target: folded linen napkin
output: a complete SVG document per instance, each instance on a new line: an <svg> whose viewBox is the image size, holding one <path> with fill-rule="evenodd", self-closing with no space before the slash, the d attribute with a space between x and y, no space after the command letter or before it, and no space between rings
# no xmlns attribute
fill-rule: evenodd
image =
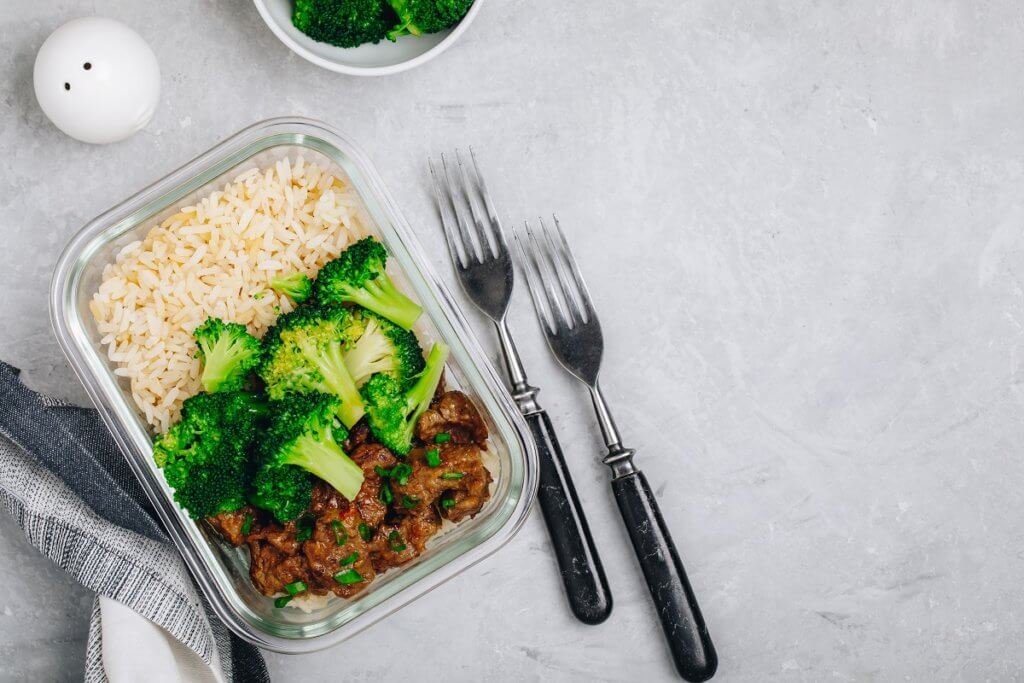
<svg viewBox="0 0 1024 683"><path fill-rule="evenodd" d="M144 493L96 412L64 403L28 390L20 381L18 370L0 361L0 502L21 526L31 544L97 595L92 614L86 656L86 681L104 681L270 681L260 650L234 636L218 621L193 584L186 567L153 514Z"/></svg>

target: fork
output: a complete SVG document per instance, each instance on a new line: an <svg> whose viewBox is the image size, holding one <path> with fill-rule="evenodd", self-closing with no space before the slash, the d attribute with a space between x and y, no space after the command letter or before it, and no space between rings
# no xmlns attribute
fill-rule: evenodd
<svg viewBox="0 0 1024 683"><path fill-rule="evenodd" d="M437 172L432 161L428 159L435 195L452 261L464 291L477 307L495 323L514 399L528 423L537 446L540 464L538 498L550 536L572 612L582 622L593 625L603 622L612 611L612 598L601 562L550 419L536 401L537 388L530 385L507 323L506 315L514 284L513 263L502 228L478 167L475 154L470 147L471 173L456 150L457 182L453 182L446 157L441 155L441 174Z"/></svg>
<svg viewBox="0 0 1024 683"><path fill-rule="evenodd" d="M603 352L603 335L589 292L557 220L554 216L551 230L541 218L537 234L525 223L525 237L515 234L519 255L537 315L551 351L562 366L589 388L598 421L609 452L602 461L611 468L613 491L666 636L676 668L687 681L705 681L713 676L717 668L717 656L686 573L645 476L633 463L634 450L623 446L618 430L600 388L598 378Z"/></svg>

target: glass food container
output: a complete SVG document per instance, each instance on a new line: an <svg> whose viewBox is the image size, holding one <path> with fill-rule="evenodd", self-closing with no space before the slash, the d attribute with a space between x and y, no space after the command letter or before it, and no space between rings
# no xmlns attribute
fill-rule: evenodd
<svg viewBox="0 0 1024 683"><path fill-rule="evenodd" d="M324 123L308 119L281 118L265 121L245 129L89 223L68 244L58 262L50 292L51 319L58 341L199 585L220 618L234 633L258 646L285 653L307 652L334 645L375 623L489 555L508 542L523 524L537 489L537 454L524 422L448 290L434 274L411 229L368 159L348 138ZM425 308L418 330L451 346L447 375L449 384L467 393L477 405L491 432L486 461L494 479L491 498L475 518L444 527L418 559L378 576L364 591L350 600L334 599L308 612L293 608L275 609L273 600L258 593L248 577L248 550L223 544L205 524L193 522L176 504L152 458L151 433L134 404L125 380L116 376L98 335L88 304L101 281L102 270L126 244L142 238L154 224L252 167L263 168L282 158L300 155L348 180L365 205L376 235L391 253L393 276Z"/></svg>

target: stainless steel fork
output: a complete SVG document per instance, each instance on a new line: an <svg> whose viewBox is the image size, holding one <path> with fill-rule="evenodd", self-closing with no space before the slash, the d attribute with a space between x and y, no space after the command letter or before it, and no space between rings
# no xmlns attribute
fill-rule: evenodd
<svg viewBox="0 0 1024 683"><path fill-rule="evenodd" d="M525 223L525 236L515 233L519 254L537 314L552 353L564 368L589 387L598 420L609 452L603 460L611 469L613 491L668 641L677 670L687 681L705 681L713 676L717 668L717 656L693 591L655 498L644 475L633 463L634 450L625 447L600 388L598 378L603 352L603 335L589 292L556 218L550 227L542 219L536 232Z"/></svg>
<svg viewBox="0 0 1024 683"><path fill-rule="evenodd" d="M514 283L513 264L502 228L477 165L475 153L470 149L471 170L456 151L457 174L453 180L447 159L441 154L441 174L437 172L432 161L428 160L435 194L453 264L465 292L475 305L495 323L515 400L530 427L538 449L540 466L538 497L573 613L584 623L597 624L608 618L612 608L612 599L605 574L550 419L536 401L537 389L529 384L506 321L506 314Z"/></svg>

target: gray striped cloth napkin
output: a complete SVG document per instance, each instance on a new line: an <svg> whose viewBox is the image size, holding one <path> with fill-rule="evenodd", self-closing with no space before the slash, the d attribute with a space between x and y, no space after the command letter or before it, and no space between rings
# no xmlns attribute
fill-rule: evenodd
<svg viewBox="0 0 1024 683"><path fill-rule="evenodd" d="M86 654L86 681L108 681L103 659L103 615L104 598L118 602L152 622L197 656L223 681L270 681L260 650L234 636L217 620L196 589L183 562L154 516L140 486L95 411L65 404L28 390L20 381L18 370L0 361L0 502L21 526L30 543L86 587L96 592Z"/></svg>

